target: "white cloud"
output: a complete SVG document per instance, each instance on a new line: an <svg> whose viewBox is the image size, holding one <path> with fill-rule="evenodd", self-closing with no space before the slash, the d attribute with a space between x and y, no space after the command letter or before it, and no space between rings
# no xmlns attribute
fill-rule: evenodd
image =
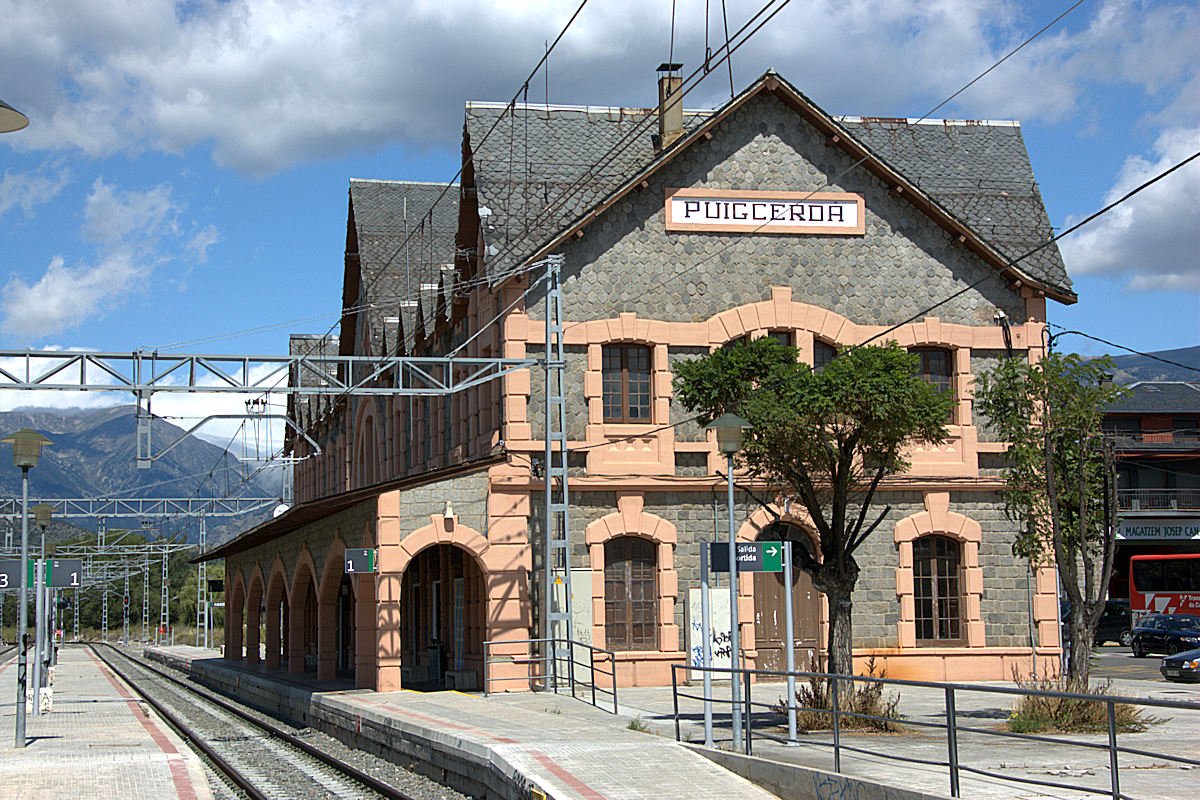
<svg viewBox="0 0 1200 800"><path fill-rule="evenodd" d="M36 169L23 172L14 172L6 169L0 183L0 218L12 208L20 208L27 219L31 217L35 208L51 201L71 182L71 172L58 161L45 163Z"/></svg>
<svg viewBox="0 0 1200 800"><path fill-rule="evenodd" d="M97 177L85 201L82 235L96 246L96 259L69 266L61 255L53 257L41 278L31 282L13 273L0 293L0 329L32 340L54 335L101 316L120 306L127 295L144 290L147 277L175 250L181 236L179 218L183 207L174 200L170 186L161 185L145 190L121 190ZM220 237L214 226L209 226L182 243L182 249L203 261L207 248Z"/></svg>
<svg viewBox="0 0 1200 800"><path fill-rule="evenodd" d="M35 123L11 146L35 148L73 147L95 156L150 148L177 153L210 141L216 162L251 174L268 175L300 162L323 159L391 143L452 145L461 125L462 103L468 99L507 100L575 8L558 0L421 0L241 0L177 3L166 0L35 3L0 0L0 71L23 89L17 101ZM923 103L948 95L1051 18L1045 10L1004 0L822 0L790 4L733 58L737 87L772 65L838 113L917 115ZM949 110L958 115L1057 119L1078 111L1089 88L1099 84L1139 87L1148 92L1172 91L1179 80L1196 71L1194 48L1199 13L1193 3L1110 1L1084 7L962 96ZM550 95L556 102L629 105L654 102L652 67L667 56L671 3L611 0L587 6L550 59ZM678 3L673 54L691 68L702 61L706 39L703 3ZM721 102L728 94L722 66L688 100L697 107ZM729 5L729 28L735 30L763 5L759 0L734 0ZM708 22L710 47L722 41L721 16L714 10ZM544 75L530 85L530 100L543 100Z"/></svg>
<svg viewBox="0 0 1200 800"><path fill-rule="evenodd" d="M1200 230L1195 221L1200 202L1200 162L1194 161L1120 205L1090 225L1059 242L1068 266L1074 274L1124 274L1128 276L1127 291L1200 290ZM1200 151L1200 127L1169 130L1160 135L1149 158L1137 155L1128 158L1105 198L1105 205L1114 202L1142 183Z"/></svg>

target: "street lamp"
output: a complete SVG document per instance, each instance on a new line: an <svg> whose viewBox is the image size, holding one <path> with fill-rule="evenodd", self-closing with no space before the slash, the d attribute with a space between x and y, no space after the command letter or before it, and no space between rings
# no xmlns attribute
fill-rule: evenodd
<svg viewBox="0 0 1200 800"><path fill-rule="evenodd" d="M749 422L732 413L725 413L704 428L715 431L718 450L727 456L727 478L728 490L727 497L729 552L730 605L732 659L731 686L732 724L732 747L735 752L741 752L742 720L740 702L740 688L737 672L739 668L740 643L737 601L737 583L736 531L734 525L734 498L733 457L742 447L743 430L753 427Z"/></svg>
<svg viewBox="0 0 1200 800"><path fill-rule="evenodd" d="M37 598L35 613L35 647L34 694L35 699L34 714L40 716L40 690L49 685L48 675L49 649L48 622L53 616L47 585L48 579L45 539L46 533L53 511L53 507L43 502L30 509L34 514L35 521L41 531L40 554L36 570Z"/></svg>
<svg viewBox="0 0 1200 800"><path fill-rule="evenodd" d="M18 618L18 635L17 704L15 746L19 748L25 747L25 704L27 692L27 660L26 656L28 572L26 567L28 559L28 471L37 464L42 446L50 444L50 440L39 433L29 429L22 429L0 441L12 444L14 465L22 470L22 518L20 571L20 598Z"/></svg>
<svg viewBox="0 0 1200 800"><path fill-rule="evenodd" d="M23 129L29 124L28 118L21 112L0 100L0 133L7 132L11 132Z"/></svg>

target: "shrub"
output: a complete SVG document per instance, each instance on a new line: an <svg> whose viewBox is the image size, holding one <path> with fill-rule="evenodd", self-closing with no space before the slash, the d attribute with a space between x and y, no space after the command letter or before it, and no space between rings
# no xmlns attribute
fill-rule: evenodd
<svg viewBox="0 0 1200 800"><path fill-rule="evenodd" d="M1042 696L1019 696L1006 723L1010 731L1020 733L1057 732L1107 732L1108 721L1107 702ZM1066 692L1091 695L1097 697L1114 696L1111 690L1111 682L1084 687L1070 683L1064 678L1020 679L1014 671L1013 679L1019 688L1027 690ZM1138 706L1118 702L1114 707L1116 730L1120 732L1142 732L1152 725L1162 723L1164 719L1149 714Z"/></svg>
<svg viewBox="0 0 1200 800"><path fill-rule="evenodd" d="M872 682L855 682L851 691L846 693L846 682L839 691L839 729L886 733L902 731L898 722L901 718L898 709L899 695L884 695L885 684ZM802 685L796 690L798 728L805 730L832 730L832 696L828 678L812 676L807 679L807 685ZM872 657L867 664L867 676L885 678L887 673L881 667L877 676L875 661ZM786 716L787 705L782 701L772 709ZM871 719L849 714L868 715L879 719ZM814 671L810 663L809 671Z"/></svg>

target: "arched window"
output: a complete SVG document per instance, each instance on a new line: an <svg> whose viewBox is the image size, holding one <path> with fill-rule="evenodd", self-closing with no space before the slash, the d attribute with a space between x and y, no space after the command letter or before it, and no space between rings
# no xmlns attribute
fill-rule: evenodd
<svg viewBox="0 0 1200 800"><path fill-rule="evenodd" d="M602 381L604 421L617 423L640 422L649 422L651 418L651 352L648 346L634 344L605 345L602 350Z"/></svg>
<svg viewBox="0 0 1200 800"><path fill-rule="evenodd" d="M795 347L795 336L793 331L789 330L771 330L767 332L767 337L776 341L786 346L791 347Z"/></svg>
<svg viewBox="0 0 1200 800"><path fill-rule="evenodd" d="M938 535L927 535L913 541L914 594L916 635L917 642L953 642L962 640L962 614L961 545L956 539Z"/></svg>
<svg viewBox="0 0 1200 800"><path fill-rule="evenodd" d="M655 542L634 536L621 536L604 543L605 569L605 646L612 650L657 650L657 546Z"/></svg>

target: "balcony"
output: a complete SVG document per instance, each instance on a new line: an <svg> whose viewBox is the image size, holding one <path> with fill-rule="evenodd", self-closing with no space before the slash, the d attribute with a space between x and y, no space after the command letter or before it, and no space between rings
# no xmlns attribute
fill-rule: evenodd
<svg viewBox="0 0 1200 800"><path fill-rule="evenodd" d="M1118 489L1118 504L1121 511L1131 512L1200 511L1200 488L1186 488L1184 489Z"/></svg>
<svg viewBox="0 0 1200 800"><path fill-rule="evenodd" d="M1193 429L1188 430L1136 431L1111 431L1107 432L1114 442L1118 452L1177 451L1200 450L1200 431Z"/></svg>

